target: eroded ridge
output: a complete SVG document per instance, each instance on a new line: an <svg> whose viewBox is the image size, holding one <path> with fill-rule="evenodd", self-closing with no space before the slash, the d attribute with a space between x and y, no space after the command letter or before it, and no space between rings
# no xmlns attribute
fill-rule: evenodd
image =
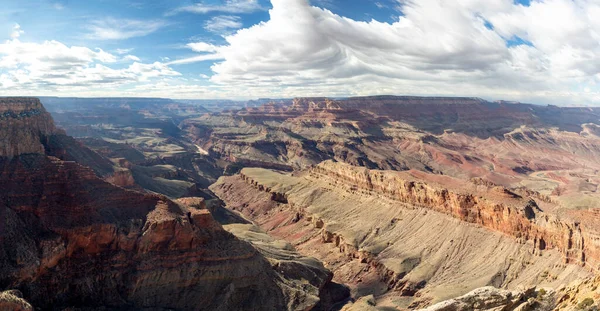
<svg viewBox="0 0 600 311"><path fill-rule="evenodd" d="M533 198L524 197L503 187L472 184L465 185L458 180L448 177L443 177L416 171L402 172L371 170L331 161L326 161L309 170L309 177L317 179L321 178L354 192L365 192L381 196L413 206L419 206L449 215L462 221L472 223L513 236L518 239L533 242L536 250L543 250L547 248L555 248L563 253L566 263L588 264L592 268L597 269L600 257L597 233L584 230L582 225L574 221L563 219L543 212Z"/></svg>
<svg viewBox="0 0 600 311"><path fill-rule="evenodd" d="M390 296L399 295L410 299L408 305L414 308L461 295L479 287L488 286L515 288L522 285L556 287L591 273L580 265L586 258L582 253L583 245L575 246L581 238L581 226L561 222L555 217L541 212L535 202L503 188L472 184L466 190L452 186L453 179L437 175L429 175L419 172L390 172L372 171L332 162L327 162L299 173L287 174L265 169L244 168L238 176L223 177L211 188L230 208L241 212L274 236L292 242L301 253L321 259L334 273L334 280L350 285L356 298L373 293L379 302ZM566 257L561 253L560 246L570 255Z"/></svg>

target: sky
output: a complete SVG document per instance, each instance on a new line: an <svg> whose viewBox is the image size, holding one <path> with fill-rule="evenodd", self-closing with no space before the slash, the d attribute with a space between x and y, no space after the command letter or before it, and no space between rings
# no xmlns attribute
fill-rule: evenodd
<svg viewBox="0 0 600 311"><path fill-rule="evenodd" d="M218 99L288 98L302 96L426 95L443 96L466 96L568 106L600 106L600 0L270 0L85 0L2 0L0 15L0 96L162 97L184 99Z"/></svg>

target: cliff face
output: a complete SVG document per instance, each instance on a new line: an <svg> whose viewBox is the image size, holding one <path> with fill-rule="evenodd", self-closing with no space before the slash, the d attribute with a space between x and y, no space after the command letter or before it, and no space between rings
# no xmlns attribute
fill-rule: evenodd
<svg viewBox="0 0 600 311"><path fill-rule="evenodd" d="M94 308L206 310L246 310L250 309L293 310L309 310L320 302L319 293L330 282L330 273L321 266L306 267L303 272L319 275L306 285L304 274L285 273L275 269L272 262L254 248L250 243L239 240L215 221L201 199L187 199L176 203L161 195L145 194L121 188L100 179L93 170L74 161L63 160L45 153L43 148L27 148L48 143L46 136L54 131L51 119L43 121L43 109L38 102L25 100L18 118L0 120L0 128L13 128L17 119L22 121L19 130L32 133L29 139L9 148L19 151L0 157L0 290L14 289L22 292L25 300L40 309L81 308ZM78 148L49 148L65 159L87 158L87 154L74 155ZM0 295L0 306L17 301L26 310L27 305L12 293ZM2 108L14 114L13 98Z"/></svg>
<svg viewBox="0 0 600 311"><path fill-rule="evenodd" d="M44 153L43 140L48 136L56 132L56 129L50 115L44 108L38 99L34 98L0 98L0 156L7 157L12 157L29 153Z"/></svg>
<svg viewBox="0 0 600 311"><path fill-rule="evenodd" d="M463 295L479 287L491 286L515 289L522 285L554 288L589 274L580 264L594 265L594 238L577 224L540 211L536 203L505 188L479 183L464 183L450 177L411 171L406 172L376 171L333 162L326 162L304 172L289 175L262 169L244 169L239 176L223 177L210 188L233 209L239 211L276 237L288 240L304 254L321 258L334 273L334 280L351 286L355 298L374 294L380 307L401 296L410 308L426 306L439 301Z"/></svg>
<svg viewBox="0 0 600 311"><path fill-rule="evenodd" d="M600 155L598 137L593 134L600 117L600 110L595 108L561 108L502 102L490 102L476 98L412 97L377 96L351 98L336 100L325 98L298 98L289 103L272 103L257 107L209 114L183 121L181 127L187 132L187 136L213 156L231 162L266 167L276 164L296 168L304 168L329 159L374 169L406 170L411 169L468 177L489 175L489 179L499 183L512 182L515 175L524 175L532 171L597 167L590 160ZM575 146L563 142L576 142Z"/></svg>
<svg viewBox="0 0 600 311"><path fill-rule="evenodd" d="M310 173L313 178L324 178L342 186L350 187L351 191L368 191L413 206L418 206L446 214L466 222L472 223L522 239L533 242L536 249L556 248L565 255L565 262L583 264L587 262L597 269L600 262L600 245L596 242L597 232L583 230L578 222L559 219L552 215L544 214L533 199L525 198L500 186L486 187L460 186L461 181L450 178L444 178L420 172L404 172L380 171L354 167L346 164L327 161L311 169ZM435 183L434 178L438 179L446 185Z"/></svg>
<svg viewBox="0 0 600 311"><path fill-rule="evenodd" d="M140 194L118 188L98 179L92 171L76 164L36 155L29 155L1 162L2 213L6 222L1 238L2 248L0 255L0 283L3 287L20 289L31 303L37 307L46 308L53 306L102 306L117 307L128 306L139 308L213 309L217 310L242 309L244 305L270 304L274 308L286 305L285 296L269 263L248 244L235 239L218 225L207 210L198 210L173 203L164 197ZM237 289L232 292L225 289L229 287Z"/></svg>

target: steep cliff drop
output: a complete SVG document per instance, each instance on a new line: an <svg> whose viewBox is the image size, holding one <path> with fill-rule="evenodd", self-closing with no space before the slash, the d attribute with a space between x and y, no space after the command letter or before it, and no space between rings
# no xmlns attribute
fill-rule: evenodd
<svg viewBox="0 0 600 311"><path fill-rule="evenodd" d="M397 172L371 170L331 161L327 161L312 168L291 174L264 169L246 168L237 176L223 177L210 188L232 209L242 213L275 237L289 241L303 254L320 258L334 273L334 280L347 284L352 288L353 297L358 299L354 310L370 310L368 306L417 309L453 298L459 299L448 303L458 307L437 310L464 310L465 301L487 301L491 307L513 306L502 310L512 310L532 298L541 297L565 284L592 274L584 265L595 269L598 264L596 233L569 219L561 219L542 211L534 200L498 186L482 184L476 180L465 183L450 177L416 171ZM530 303L553 305L554 301L539 300ZM510 289L515 292L490 289L485 286ZM544 209L554 203L540 202Z"/></svg>
<svg viewBox="0 0 600 311"><path fill-rule="evenodd" d="M54 128L52 120L37 99L29 98L0 98L0 292L0 307L11 306L17 309L31 310L31 305L42 310L72 308L216 310L310 310L319 304L321 295L331 279L331 273L313 261L297 270L310 275L294 274L277 268L280 261L265 257L250 244L236 238L215 221L200 199L174 202L161 195L145 194L121 188L100 179L93 170L78 163L48 155L46 145L62 133ZM77 157L69 154L69 148L62 148L64 158Z"/></svg>

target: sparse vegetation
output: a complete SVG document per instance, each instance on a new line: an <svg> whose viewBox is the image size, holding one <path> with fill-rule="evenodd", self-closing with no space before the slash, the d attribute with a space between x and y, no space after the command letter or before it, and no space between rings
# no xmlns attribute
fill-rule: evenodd
<svg viewBox="0 0 600 311"><path fill-rule="evenodd" d="M594 300L592 298L588 297L581 301L577 306L578 309L583 310L590 310L589 307L590 307L594 304Z"/></svg>

